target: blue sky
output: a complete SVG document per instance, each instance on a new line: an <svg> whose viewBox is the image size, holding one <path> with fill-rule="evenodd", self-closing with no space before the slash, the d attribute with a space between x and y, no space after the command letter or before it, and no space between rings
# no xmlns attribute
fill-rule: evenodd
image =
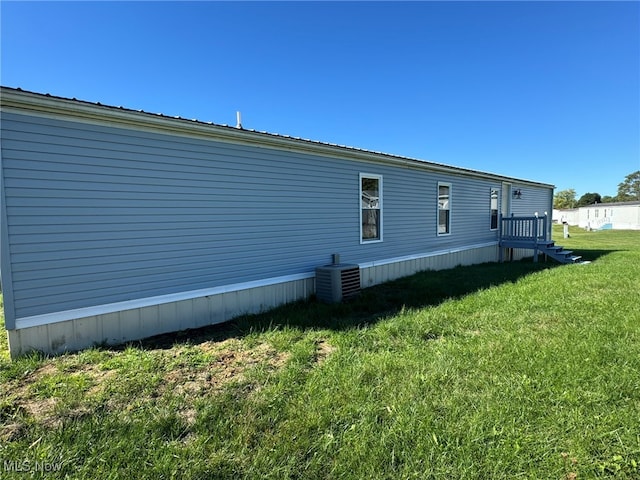
<svg viewBox="0 0 640 480"><path fill-rule="evenodd" d="M224 124L235 124L235 111L241 110L244 127L368 149L555 184L558 190L574 188L579 196L589 191L613 196L626 175L640 169L640 2L351 2L1 2L1 85Z"/></svg>

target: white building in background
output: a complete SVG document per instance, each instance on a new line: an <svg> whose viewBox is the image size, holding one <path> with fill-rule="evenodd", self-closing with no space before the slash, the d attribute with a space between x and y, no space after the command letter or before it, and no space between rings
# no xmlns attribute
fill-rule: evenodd
<svg viewBox="0 0 640 480"><path fill-rule="evenodd" d="M640 201L632 201L628 202L604 203L590 205L581 207L574 209L553 209L553 221L557 223L568 223L569 225L576 226L590 230L606 230L610 229L625 230L640 230Z"/></svg>

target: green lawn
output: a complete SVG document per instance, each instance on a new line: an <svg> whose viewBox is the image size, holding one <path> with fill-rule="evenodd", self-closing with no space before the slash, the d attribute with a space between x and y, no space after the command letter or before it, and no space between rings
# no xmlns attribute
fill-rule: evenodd
<svg viewBox="0 0 640 480"><path fill-rule="evenodd" d="M11 362L4 352L0 363L0 478L136 478L411 479L543 479L640 478L640 232L585 232L575 228L568 240L556 229L557 242L591 260L591 264L562 266L553 262L489 264L422 274L365 290L356 302L331 306L306 301L209 329L158 338L122 348L98 348L50 359L35 355Z"/></svg>

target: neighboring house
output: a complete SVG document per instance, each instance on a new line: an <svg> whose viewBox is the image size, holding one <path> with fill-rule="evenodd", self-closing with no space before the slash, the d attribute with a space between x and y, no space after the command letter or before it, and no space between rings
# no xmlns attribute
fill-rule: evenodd
<svg viewBox="0 0 640 480"><path fill-rule="evenodd" d="M552 212L552 219L553 223L566 224L574 226L578 225L579 214L578 209L556 209L554 208Z"/></svg>
<svg viewBox="0 0 640 480"><path fill-rule="evenodd" d="M575 209L553 209L553 221L559 223L566 221L569 225L576 226L589 230L605 230L609 229L632 230L640 230L640 201L632 201L628 202L602 203L580 207Z"/></svg>
<svg viewBox="0 0 640 480"><path fill-rule="evenodd" d="M112 344L225 321L241 314L262 311L284 303L306 298L314 293L315 268L331 263L332 255L338 253L345 263L359 265L362 288L423 270L438 269L499 260L499 215L541 215L552 210L553 185L336 145L124 109L7 88L1 88L1 268L6 324L12 356L35 349L53 353L79 349L98 343ZM517 251L516 257L531 256L532 251Z"/></svg>

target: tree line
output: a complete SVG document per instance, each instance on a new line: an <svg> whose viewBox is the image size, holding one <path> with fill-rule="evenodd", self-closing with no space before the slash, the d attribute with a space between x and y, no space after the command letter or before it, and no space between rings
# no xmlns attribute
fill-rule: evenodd
<svg viewBox="0 0 640 480"><path fill-rule="evenodd" d="M554 208L561 209L576 208L597 203L606 203L632 201L640 201L640 169L626 176L623 182L618 185L618 191L616 196L602 196L598 193L586 193L576 200L577 195L575 189L570 189L559 191L554 195Z"/></svg>

